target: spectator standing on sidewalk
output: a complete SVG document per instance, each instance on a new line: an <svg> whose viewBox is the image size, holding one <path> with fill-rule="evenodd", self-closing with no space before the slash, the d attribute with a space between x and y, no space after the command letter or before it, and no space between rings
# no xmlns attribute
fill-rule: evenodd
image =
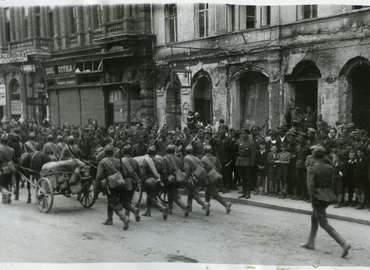
<svg viewBox="0 0 370 270"><path fill-rule="evenodd" d="M281 152L277 154L278 164L278 178L280 181L280 194L279 198L281 199L285 199L287 194L287 184L289 172L289 167L290 161L292 157L290 153L288 152L287 151L287 147L284 143L281 146Z"/></svg>
<svg viewBox="0 0 370 270"><path fill-rule="evenodd" d="M368 159L365 158L364 153L364 149L360 148L357 151L357 165L355 170L356 188L356 192L357 198L360 204L355 208L358 210L365 209L367 191L368 187L369 171L369 163Z"/></svg>
<svg viewBox="0 0 370 270"><path fill-rule="evenodd" d="M276 189L275 191L275 184L277 180L277 175L278 169L276 161L278 160L277 153L277 146L275 145L274 144L271 148L271 152L267 154L268 174L268 178L266 186L267 188L268 196L274 196L277 191Z"/></svg>
<svg viewBox="0 0 370 270"><path fill-rule="evenodd" d="M344 193L343 181L344 171L344 166L343 162L341 162L338 155L335 152L332 154L333 158L333 169L334 167L332 178L332 188L333 192L337 195L337 202L334 208L338 208L342 207L343 203Z"/></svg>
<svg viewBox="0 0 370 270"><path fill-rule="evenodd" d="M259 189L259 194L261 195L265 195L268 193L267 176L268 167L267 160L267 156L268 154L266 150L266 145L264 141L259 142L259 149L256 156L257 156L258 176L257 185Z"/></svg>
<svg viewBox="0 0 370 270"><path fill-rule="evenodd" d="M357 202L355 186L355 171L357 166L356 151L352 149L349 153L349 159L347 163L346 164L346 168L344 177L345 193L345 201L344 206L348 206L353 207L357 206Z"/></svg>

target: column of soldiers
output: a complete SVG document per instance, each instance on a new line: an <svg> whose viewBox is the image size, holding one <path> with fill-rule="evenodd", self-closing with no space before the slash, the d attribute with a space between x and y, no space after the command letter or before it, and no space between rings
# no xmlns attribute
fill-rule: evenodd
<svg viewBox="0 0 370 270"><path fill-rule="evenodd" d="M210 198L214 198L224 205L227 213L230 213L230 204L224 201L218 192L227 193L234 189L239 191L239 198L249 199L253 194L311 202L312 197L307 187L307 175L309 170L315 163L313 149L320 144L326 151L325 162L333 168L331 187L337 196L335 207L353 206L357 209L364 209L369 198L369 174L368 170L370 151L368 133L364 130L356 130L353 124L343 125L331 128L321 119L319 129L315 130L312 125L304 123L304 117L293 119L294 125L289 129L284 126L269 130L265 137L261 135L258 127L244 128L239 132L221 123L216 133L211 127L184 128L183 132L171 131L165 124L160 130L157 124L147 128L138 127L135 132L123 126L112 126L107 129L99 127L65 125L62 127L50 126L44 129L34 125L23 126L2 132L8 135L6 144L14 150L14 163L25 152L41 151L57 160L63 160L74 158L93 160L98 167L102 160L107 157L106 146L113 147L113 158L123 158L123 149L132 157L148 155L137 174L147 193L148 199L144 216L150 216L152 207L161 210L164 220L172 212L174 203L181 208L186 217L192 211L193 198L202 207L208 216L210 209ZM208 179L197 179L193 172L200 166L208 173L214 170L219 172L222 176L221 180L210 187ZM189 181L184 184L188 199L184 203L177 192L178 188L176 176L181 170ZM169 205L163 205L156 198L156 187L163 185L169 196ZM137 210L129 207L126 202L126 208L138 216ZM205 191L205 202L200 198L199 191ZM9 196L4 190L4 201ZM107 220L110 221L113 214L109 214ZM115 211L114 207L107 212ZM209 160L213 165L209 166Z"/></svg>

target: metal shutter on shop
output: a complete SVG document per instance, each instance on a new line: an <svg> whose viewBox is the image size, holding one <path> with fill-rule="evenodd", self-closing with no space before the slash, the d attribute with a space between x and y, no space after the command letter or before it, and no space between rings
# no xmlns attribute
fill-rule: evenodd
<svg viewBox="0 0 370 270"><path fill-rule="evenodd" d="M69 124L78 125L80 124L80 115L79 100L79 96L77 88L73 88L75 89L61 90L59 92L59 102L60 110L59 108L60 118L60 124L69 123Z"/></svg>

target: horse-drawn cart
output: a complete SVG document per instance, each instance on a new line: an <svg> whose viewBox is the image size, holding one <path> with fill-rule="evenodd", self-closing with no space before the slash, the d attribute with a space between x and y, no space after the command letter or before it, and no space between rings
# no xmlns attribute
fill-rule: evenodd
<svg viewBox="0 0 370 270"><path fill-rule="evenodd" d="M27 180L30 184L36 188L36 202L41 212L47 213L51 210L54 200L54 195L62 195L68 196L71 194L78 194L77 198L83 207L88 208L92 207L95 202L94 194L95 190L95 186L94 179L91 178L90 173L90 167L80 160L74 159L73 160L50 162L43 165L39 175L40 177L35 184L29 179L23 175L21 176Z"/></svg>

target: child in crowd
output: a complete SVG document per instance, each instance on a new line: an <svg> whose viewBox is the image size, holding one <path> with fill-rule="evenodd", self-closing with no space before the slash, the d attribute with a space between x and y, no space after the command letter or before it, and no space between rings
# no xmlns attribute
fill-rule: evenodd
<svg viewBox="0 0 370 270"><path fill-rule="evenodd" d="M344 182L345 192L344 199L345 201L343 206L349 206L353 207L357 206L356 199L356 193L354 189L355 175L355 170L357 166L356 154L355 150L351 150L349 153L349 160L346 164L346 167L344 175Z"/></svg>
<svg viewBox="0 0 370 270"><path fill-rule="evenodd" d="M275 189L276 185L277 171L277 165L276 161L278 160L277 155L277 147L276 145L272 145L271 147L271 151L267 156L267 161L269 169L268 170L268 178L267 189L270 197L275 195L275 194L279 191Z"/></svg>
<svg viewBox="0 0 370 270"><path fill-rule="evenodd" d="M279 159L275 162L278 163L278 175L277 179L278 179L277 183L275 190L277 190L279 182L280 182L280 193L281 193L279 197L280 199L284 199L286 198L287 190L287 184L289 172L289 168L290 160L293 156L288 152L287 151L287 147L284 143L281 146L281 152L277 154L277 159Z"/></svg>
<svg viewBox="0 0 370 270"><path fill-rule="evenodd" d="M267 184L267 157L266 144L263 140L259 144L260 149L257 152L257 156L258 174L257 187L258 185L260 195L264 195L268 193Z"/></svg>
<svg viewBox="0 0 370 270"><path fill-rule="evenodd" d="M332 154L333 161L332 162L334 170L333 169L332 180L332 188L333 192L337 195L337 201L334 207L334 208L338 208L342 207L343 203L344 195L343 178L344 174L344 165L340 160L338 155L335 151Z"/></svg>
<svg viewBox="0 0 370 270"><path fill-rule="evenodd" d="M368 160L365 158L364 153L364 149L362 148L358 148L357 151L357 165L355 171L355 175L356 195L359 202L359 205L355 206L357 210L365 209L366 198L366 194L368 186L368 179L369 173L368 175L369 165Z"/></svg>

